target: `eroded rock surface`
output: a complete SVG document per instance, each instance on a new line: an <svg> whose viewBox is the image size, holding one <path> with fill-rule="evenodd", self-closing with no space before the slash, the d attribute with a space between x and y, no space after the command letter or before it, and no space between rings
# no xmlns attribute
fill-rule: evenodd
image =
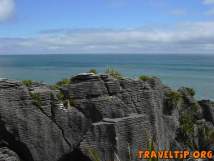
<svg viewBox="0 0 214 161"><path fill-rule="evenodd" d="M8 161L89 161L94 159L95 155L102 161L113 161L119 158L122 161L136 160L136 153L139 148L146 149L152 143L155 149L179 149L186 148L191 149L195 147L208 150L213 148L214 140L214 106L212 101L198 101L194 99L193 94L189 89L183 88L169 96L176 97L178 99L169 98L178 101L169 103L167 93L173 93L171 89L162 84L159 79L154 78L144 81L140 80L126 79L117 80L107 75L88 74L81 74L71 78L71 83L62 87L58 90L53 89L47 85L35 83L28 87L17 81L4 80L0 81L0 157Z"/></svg>

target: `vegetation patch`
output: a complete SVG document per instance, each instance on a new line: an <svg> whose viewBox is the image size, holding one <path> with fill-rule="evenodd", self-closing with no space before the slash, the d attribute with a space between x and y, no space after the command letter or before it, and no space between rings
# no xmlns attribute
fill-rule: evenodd
<svg viewBox="0 0 214 161"><path fill-rule="evenodd" d="M199 105L197 103L193 103L189 106L191 107L191 111L195 113L198 111Z"/></svg>
<svg viewBox="0 0 214 161"><path fill-rule="evenodd" d="M186 112L182 114L181 115L179 119L180 125L180 132L181 132L179 136L182 140L182 141L184 144L189 146L190 148L197 149L197 147L195 143L194 142L194 124L196 121L195 117L193 116L191 112Z"/></svg>
<svg viewBox="0 0 214 161"><path fill-rule="evenodd" d="M185 132L187 134L193 134L194 130L194 126L195 118L191 115L193 114L188 113L184 113L180 118L180 126L183 132Z"/></svg>
<svg viewBox="0 0 214 161"><path fill-rule="evenodd" d="M206 142L213 144L214 144L214 139L213 141L214 135L214 130L212 129L213 130L209 130L209 132L207 136L208 136L208 140L207 138L208 141Z"/></svg>
<svg viewBox="0 0 214 161"><path fill-rule="evenodd" d="M88 72L90 73L97 74L97 70L95 69L90 69Z"/></svg>
<svg viewBox="0 0 214 161"><path fill-rule="evenodd" d="M69 84L71 83L70 79L64 78L66 79L63 79L59 81L51 87L53 88L51 89L59 89L59 88Z"/></svg>
<svg viewBox="0 0 214 161"><path fill-rule="evenodd" d="M67 108L71 106L74 106L75 105L74 100L75 99L70 98L72 97L68 98L66 97L62 91L60 91L57 95L58 101L59 99L60 103L61 101L65 108L66 106Z"/></svg>
<svg viewBox="0 0 214 161"><path fill-rule="evenodd" d="M181 98L182 98L180 93L176 91L171 91L165 94L166 99L165 97L165 100L164 113L167 114L171 114L172 110L177 107L178 107L180 100L181 102Z"/></svg>
<svg viewBox="0 0 214 161"><path fill-rule="evenodd" d="M101 161L101 158L98 153L95 149L89 148L88 151L90 158L94 161Z"/></svg>
<svg viewBox="0 0 214 161"><path fill-rule="evenodd" d="M33 82L32 80L22 80L22 84L28 87L32 86Z"/></svg>
<svg viewBox="0 0 214 161"><path fill-rule="evenodd" d="M203 141L204 145L203 146L205 147L210 144L214 144L214 139L213 141L214 135L214 130L207 127L204 127L204 131L203 129L204 133L203 139L205 139Z"/></svg>
<svg viewBox="0 0 214 161"><path fill-rule="evenodd" d="M58 99L58 100L62 101L65 100L65 96L61 91L56 95Z"/></svg>
<svg viewBox="0 0 214 161"><path fill-rule="evenodd" d="M186 87L187 92L192 96L194 96L196 92L195 91L193 88L188 88Z"/></svg>
<svg viewBox="0 0 214 161"><path fill-rule="evenodd" d="M155 151L154 143L154 139L149 139L148 148L148 149L151 155L152 151ZM147 160L152 161L157 161L160 159L156 158L153 158L151 157Z"/></svg>
<svg viewBox="0 0 214 161"><path fill-rule="evenodd" d="M143 81L147 81L152 79L153 78L145 75L141 75L140 77L139 75L139 79Z"/></svg>
<svg viewBox="0 0 214 161"><path fill-rule="evenodd" d="M39 108L41 108L42 104L42 100L40 94L38 93L30 93L31 97L33 101L33 104Z"/></svg>
<svg viewBox="0 0 214 161"><path fill-rule="evenodd" d="M107 74L111 76L116 79L121 80L119 79L123 79L123 77L121 73L115 69L111 68L107 68L105 72Z"/></svg>

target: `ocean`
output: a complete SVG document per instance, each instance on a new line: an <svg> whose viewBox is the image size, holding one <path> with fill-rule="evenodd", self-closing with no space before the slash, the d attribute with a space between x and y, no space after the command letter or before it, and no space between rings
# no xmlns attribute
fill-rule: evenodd
<svg viewBox="0 0 214 161"><path fill-rule="evenodd" d="M30 79L40 81L51 84L63 78L66 78L76 74L89 71L91 68L95 68L99 72L104 72L109 67L115 68L125 76L135 78L141 75L155 76L160 77L163 83L175 89L184 86L194 88L196 92L196 97L199 99L210 99L214 100L214 55L152 55L130 54L81 54L77 54L75 55L6 55L0 55L0 78L6 78L20 80Z"/></svg>

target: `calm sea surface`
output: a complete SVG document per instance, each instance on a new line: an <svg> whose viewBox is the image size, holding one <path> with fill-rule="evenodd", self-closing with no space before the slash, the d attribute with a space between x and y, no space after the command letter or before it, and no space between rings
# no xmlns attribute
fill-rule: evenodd
<svg viewBox="0 0 214 161"><path fill-rule="evenodd" d="M183 86L193 87L196 90L198 98L209 98L214 100L214 56L208 55L138 55L129 54L123 55L115 55L50 55L10 56L0 56L0 78L5 78L21 80L28 79L43 81L47 83L53 83L59 80L81 72L85 72L92 68L96 68L98 72L104 72L107 67L114 67L126 76L133 77L137 77L142 74L160 77L164 83L173 88L177 88Z"/></svg>

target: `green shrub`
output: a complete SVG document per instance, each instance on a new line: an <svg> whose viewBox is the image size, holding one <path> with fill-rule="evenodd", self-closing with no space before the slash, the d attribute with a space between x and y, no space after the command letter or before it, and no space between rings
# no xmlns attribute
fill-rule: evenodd
<svg viewBox="0 0 214 161"><path fill-rule="evenodd" d="M64 94L60 91L56 96L57 96L58 100L62 101L66 99L65 98Z"/></svg>
<svg viewBox="0 0 214 161"><path fill-rule="evenodd" d="M107 74L111 76L116 79L122 79L123 78L122 74L118 71L112 68L107 68L105 72Z"/></svg>
<svg viewBox="0 0 214 161"><path fill-rule="evenodd" d="M170 91L170 92L166 94L166 97L170 100L173 105L177 105L181 99L181 94L179 92L175 91Z"/></svg>
<svg viewBox="0 0 214 161"><path fill-rule="evenodd" d="M166 99L165 97L165 100L164 113L167 114L171 114L172 110L176 107L178 107L178 105L181 99L182 98L180 93L176 91L171 91L165 94Z"/></svg>
<svg viewBox="0 0 214 161"><path fill-rule="evenodd" d="M92 73L97 74L97 73L96 69L91 69L90 68L89 73Z"/></svg>
<svg viewBox="0 0 214 161"><path fill-rule="evenodd" d="M90 149L92 148L88 149L88 151L89 155L92 160L93 161L101 161L101 159L99 155L95 149Z"/></svg>
<svg viewBox="0 0 214 161"><path fill-rule="evenodd" d="M71 98L72 97L68 98L63 94L64 93L60 91L57 95L58 100L63 103L64 106L67 107L74 106L75 105L74 100Z"/></svg>
<svg viewBox="0 0 214 161"><path fill-rule="evenodd" d="M138 78L143 81L147 81L153 79L151 77L144 75L142 75Z"/></svg>
<svg viewBox="0 0 214 161"><path fill-rule="evenodd" d="M204 139L204 145L206 146L211 143L212 144L214 144L214 139L213 141L214 135L214 129L206 127L204 127L204 137L203 135Z"/></svg>
<svg viewBox="0 0 214 161"><path fill-rule="evenodd" d="M186 113L182 114L179 121L180 121L180 126L183 132L185 132L187 134L193 135L194 131L194 124L195 120L193 116L191 116L193 115L189 113Z"/></svg>
<svg viewBox="0 0 214 161"><path fill-rule="evenodd" d="M22 80L22 84L28 87L32 86L33 82L32 80Z"/></svg>
<svg viewBox="0 0 214 161"><path fill-rule="evenodd" d="M186 88L186 89L191 96L194 96L195 94L195 90L192 88Z"/></svg>
<svg viewBox="0 0 214 161"><path fill-rule="evenodd" d="M56 85L61 86L59 87L70 84L70 80L66 78L64 79L63 79L57 82Z"/></svg>
<svg viewBox="0 0 214 161"><path fill-rule="evenodd" d="M197 145L195 143L193 137L194 139L194 124L196 120L195 119L191 112L186 112L182 114L181 115L179 119L181 132L179 135L179 137L181 137L183 143L191 148L196 149L197 149Z"/></svg>
<svg viewBox="0 0 214 161"><path fill-rule="evenodd" d="M42 104L41 97L39 93L30 93L31 97L33 101L33 104L38 107L41 108Z"/></svg>
<svg viewBox="0 0 214 161"><path fill-rule="evenodd" d="M50 87L52 90L56 90L60 88L55 84L54 85L50 85Z"/></svg>
<svg viewBox="0 0 214 161"><path fill-rule="evenodd" d="M68 79L66 78L64 79L63 79L59 81L55 84L51 86L53 90L54 88L55 90L60 88L61 87L62 87L71 83L72 82Z"/></svg>
<svg viewBox="0 0 214 161"><path fill-rule="evenodd" d="M214 139L213 141L214 135L214 130L210 130L208 134L208 143L210 143L214 144Z"/></svg>
<svg viewBox="0 0 214 161"><path fill-rule="evenodd" d="M195 103L193 103L190 105L192 112L196 113L200 107L199 106L198 104L194 102Z"/></svg>

